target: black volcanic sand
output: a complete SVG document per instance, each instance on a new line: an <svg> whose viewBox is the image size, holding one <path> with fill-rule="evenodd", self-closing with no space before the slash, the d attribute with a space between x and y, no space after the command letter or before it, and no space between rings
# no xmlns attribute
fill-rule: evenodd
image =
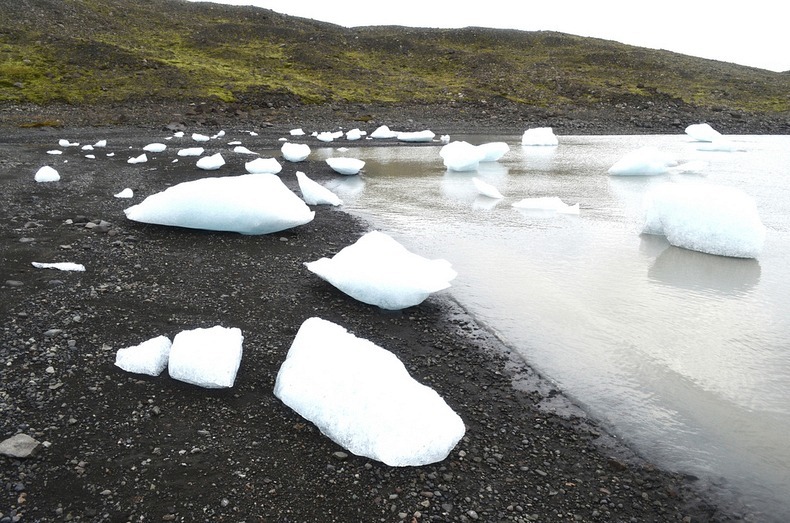
<svg viewBox="0 0 790 523"><path fill-rule="evenodd" d="M529 521L726 521L752 518L735 514L736 500L722 500L699 480L662 470L641 459L592 421L470 317L445 293L434 295L418 306L392 313L355 301L309 272L302 263L332 255L370 229L366 223L337 209L320 206L310 224L270 235L248 236L141 224L127 220L122 209L173 184L205 176L241 174L248 156L231 153L227 141L239 140L250 149L279 157L279 137L297 125L264 125L257 137L226 126L227 135L206 145L208 153L222 151L228 163L218 172L199 171L190 157L173 164L176 148L200 145L187 138L164 141L171 133L163 128L126 127L5 129L0 145L0 374L0 440L22 432L43 443L36 454L26 459L0 458L0 521L264 521L268 522ZM301 323L313 315L332 321L398 355L414 378L436 390L467 424L466 436L444 461L429 466L397 468L347 453L272 395L276 374ZM172 337L182 330L217 325L242 329L245 351L234 388L210 391L171 379L129 374L114 366L115 351L160 335ZM294 174L297 169L320 181L335 176L323 162L289 163L283 160L282 180L299 194ZM148 143L162 141L170 147L142 164L127 164ZM84 263L85 273L32 268L31 261ZM49 163L63 176L59 183L34 183L34 172ZM91 151L57 147L60 137L85 145L107 138L107 148ZM126 186L135 190L132 201L112 197ZM51 148L65 151L60 157L46 154ZM210 134L220 129L186 129ZM454 131L433 126L437 135Z"/></svg>

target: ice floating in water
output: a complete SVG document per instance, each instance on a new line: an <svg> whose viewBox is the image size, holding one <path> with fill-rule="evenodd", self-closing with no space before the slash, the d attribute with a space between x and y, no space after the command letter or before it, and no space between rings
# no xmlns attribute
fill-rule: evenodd
<svg viewBox="0 0 790 523"><path fill-rule="evenodd" d="M35 181L40 183L55 182L60 180L60 175L57 170L49 166L44 166L39 168L34 177Z"/></svg>
<svg viewBox="0 0 790 523"><path fill-rule="evenodd" d="M289 142L285 142L281 148L281 152L286 161L295 162L300 162L305 160L309 155L311 151L310 147L306 144L300 144Z"/></svg>
<svg viewBox="0 0 790 523"><path fill-rule="evenodd" d="M161 143L152 143L147 145L142 149L145 151L155 153L159 153L165 151L167 147L165 144Z"/></svg>
<svg viewBox="0 0 790 523"><path fill-rule="evenodd" d="M503 198L503 196L499 190L494 186L475 177L472 180L479 193L482 195L490 198L499 199Z"/></svg>
<svg viewBox="0 0 790 523"><path fill-rule="evenodd" d="M440 155L443 159L444 166L451 171L473 171L477 169L485 154L485 151L465 141L455 141L443 146L440 150Z"/></svg>
<svg viewBox="0 0 790 523"><path fill-rule="evenodd" d="M364 161L354 158L340 157L326 159L326 163L337 173L345 175L353 175L358 174L360 170L364 167L365 163Z"/></svg>
<svg viewBox="0 0 790 523"><path fill-rule="evenodd" d="M274 158L258 158L256 159L245 163L245 168L248 173L255 174L278 174L282 169L282 165Z"/></svg>
<svg viewBox="0 0 790 523"><path fill-rule="evenodd" d="M116 353L115 365L125 371L129 372L154 376L159 376L167 366L172 343L170 339L165 336L159 336L148 340L138 345L120 349Z"/></svg>
<svg viewBox="0 0 790 523"><path fill-rule="evenodd" d="M371 133L370 137L376 139L385 139L396 138L400 134L396 131L391 131L387 125L381 125L375 130Z"/></svg>
<svg viewBox="0 0 790 523"><path fill-rule="evenodd" d="M674 246L716 255L745 258L754 258L759 254L765 242L766 230L760 219L755 202L750 196L735 188L706 184L687 184L665 183L653 189L645 198L645 220L642 232L647 234L662 235Z"/></svg>
<svg viewBox="0 0 790 523"><path fill-rule="evenodd" d="M128 188L126 188L120 192L116 194L114 194L114 197L124 199L132 198L133 197L133 193L132 189Z"/></svg>
<svg viewBox="0 0 790 523"><path fill-rule="evenodd" d="M177 153L177 155L183 157L199 156L203 155L204 151L204 147L195 147L191 148L180 149Z"/></svg>
<svg viewBox="0 0 790 523"><path fill-rule="evenodd" d="M739 152L744 151L747 149L731 140L722 138L720 139L715 139L709 142L702 142L697 144L696 149L702 151Z"/></svg>
<svg viewBox="0 0 790 523"><path fill-rule="evenodd" d="M484 143L477 146L483 153L482 162L495 162L502 158L510 149L508 144L504 142L492 142L488 143Z"/></svg>
<svg viewBox="0 0 790 523"><path fill-rule="evenodd" d="M32 262L32 265L37 268L48 269L55 269L63 271L68 271L85 272L85 265L69 262L44 263L40 262Z"/></svg>
<svg viewBox="0 0 790 523"><path fill-rule="evenodd" d="M396 136L399 141L406 142L428 142L432 141L436 134L429 130L422 130L424 131L412 132L399 132Z"/></svg>
<svg viewBox="0 0 790 523"><path fill-rule="evenodd" d="M441 135L440 137L440 141L442 144L446 144L450 143L450 135Z"/></svg>
<svg viewBox="0 0 790 523"><path fill-rule="evenodd" d="M608 173L612 175L657 175L669 173L670 168L677 165L677 161L671 157L652 146L645 146L630 152L625 155L613 165L609 168Z"/></svg>
<svg viewBox="0 0 790 523"><path fill-rule="evenodd" d="M139 204L128 208L124 211L128 219L140 222L207 230L237 232L243 234L265 234L291 228L310 222L314 216L314 212L276 176L271 174L249 174L239 176L207 178L181 183L148 197Z"/></svg>
<svg viewBox="0 0 790 523"><path fill-rule="evenodd" d="M133 164L144 163L148 161L148 158L145 152L137 157L129 158L126 163Z"/></svg>
<svg viewBox="0 0 790 523"><path fill-rule="evenodd" d="M551 127L540 127L528 129L523 133L521 143L526 146L556 146L559 142Z"/></svg>
<svg viewBox="0 0 790 523"><path fill-rule="evenodd" d="M374 230L366 234L353 244L342 249L333 257L305 263L308 269L343 292L360 301L389 310L397 310L417 305L426 299L430 294L450 287L450 283L457 275L448 261L442 259L430 260L410 252L390 236Z"/></svg>
<svg viewBox="0 0 790 523"><path fill-rule="evenodd" d="M243 146L238 146L234 147L233 152L240 154L256 155L259 153L254 152Z"/></svg>
<svg viewBox="0 0 790 523"><path fill-rule="evenodd" d="M514 208L525 210L542 211L550 211L562 214L580 214L580 209L579 204L570 205L566 204L558 197L539 197L535 198L526 198L512 204Z"/></svg>
<svg viewBox="0 0 790 523"><path fill-rule="evenodd" d="M196 163L196 167L203 170L216 170L220 168L225 165L225 161L221 153L215 153L215 154L208 156L200 158Z"/></svg>
<svg viewBox="0 0 790 523"><path fill-rule="evenodd" d="M421 466L444 460L465 434L465 426L462 420L435 390L418 382L411 377L401 361L392 353L367 340L355 336L339 325L313 316L302 324L278 373L274 389L275 396L301 416L314 424L331 440L354 454L377 460L391 466Z"/></svg>
<svg viewBox="0 0 790 523"><path fill-rule="evenodd" d="M201 328L179 332L173 339L168 362L168 372L172 378L188 383L206 388L228 388L233 386L242 357L243 336L240 329L217 326L210 328Z"/></svg>
<svg viewBox="0 0 790 523"><path fill-rule="evenodd" d="M203 134L197 133L193 133L191 138L195 141L200 142L205 142L210 140L211 138L208 136Z"/></svg>
<svg viewBox="0 0 790 523"><path fill-rule="evenodd" d="M310 205L316 205L327 204L337 206L342 205L341 199L330 190L311 179L303 172L297 171L296 175L299 187L305 202Z"/></svg>
<svg viewBox="0 0 790 523"><path fill-rule="evenodd" d="M693 124L686 127L685 133L696 141L706 142L710 142L721 139L722 135L708 124L706 123L701 123L699 124Z"/></svg>

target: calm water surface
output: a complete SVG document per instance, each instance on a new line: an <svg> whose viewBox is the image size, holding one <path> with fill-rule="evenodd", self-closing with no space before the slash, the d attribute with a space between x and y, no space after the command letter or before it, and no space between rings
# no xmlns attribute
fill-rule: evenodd
<svg viewBox="0 0 790 523"><path fill-rule="evenodd" d="M475 144L505 140L512 149L499 163L482 164L476 173L446 172L436 147L368 147L344 152L330 147L314 150L314 157L353 156L367 161L362 176L340 177L330 187L344 199L346 210L361 215L420 255L450 260L459 274L450 292L479 320L495 331L526 360L642 454L668 468L691 473L713 482L730 500L739 496L766 520L790 521L790 224L790 136L734 136L743 152L702 152L684 135L672 136L561 136L559 147L523 147L518 136L452 136ZM661 238L640 235L642 198L652 185L663 182L720 184L739 187L754 197L769 234L764 250L757 260L725 258L674 248ZM654 145L695 167L689 171L651 177L611 177L605 171L624 154L643 145ZM567 204L581 203L580 216L519 211L510 205L524 197L559 196ZM506 198L497 202L477 195L471 178L476 176L498 187Z"/></svg>

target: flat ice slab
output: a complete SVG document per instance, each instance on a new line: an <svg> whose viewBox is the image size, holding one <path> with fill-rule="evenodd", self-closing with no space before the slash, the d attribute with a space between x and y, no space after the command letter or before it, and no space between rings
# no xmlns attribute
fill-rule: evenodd
<svg viewBox="0 0 790 523"><path fill-rule="evenodd" d="M168 363L168 372L172 378L188 383L206 388L228 388L233 386L242 357L243 336L240 329L216 326L209 328L200 328L182 331L175 336L170 351Z"/></svg>
<svg viewBox="0 0 790 523"><path fill-rule="evenodd" d="M390 236L377 231L372 231L364 235L355 243L344 248L331 258L323 258L305 264L308 269L343 292L360 301L389 310L397 310L416 305L425 300L430 294L450 287L450 281L457 276L448 261L440 259L430 260L409 251Z"/></svg>
<svg viewBox="0 0 790 523"><path fill-rule="evenodd" d="M345 175L356 175L364 167L365 162L359 159L344 157L334 157L326 159L326 163L337 173Z"/></svg>
<svg viewBox="0 0 790 523"><path fill-rule="evenodd" d="M462 420L446 403L436 391L415 381L395 355L367 340L358 338L339 325L314 317L305 321L300 328L277 375L274 391L275 396L300 415L313 423L329 438L352 453L380 461L391 466L420 466L444 460L465 434L465 426Z"/></svg>

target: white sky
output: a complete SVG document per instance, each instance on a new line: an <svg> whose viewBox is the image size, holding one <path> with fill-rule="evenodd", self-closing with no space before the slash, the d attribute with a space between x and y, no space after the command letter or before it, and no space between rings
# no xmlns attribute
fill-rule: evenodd
<svg viewBox="0 0 790 523"><path fill-rule="evenodd" d="M659 0L660 5L622 0L554 0L537 2L533 0L484 0L470 3L444 0L400 0L391 2L371 0L214 0L217 4L254 5L290 15L311 18L348 27L372 25L391 25L452 28L472 26L506 28L526 30L550 30L584 36L596 37L644 47L668 50L690 55L778 71L790 71L790 35L783 3L776 0L727 1L715 0Z"/></svg>

